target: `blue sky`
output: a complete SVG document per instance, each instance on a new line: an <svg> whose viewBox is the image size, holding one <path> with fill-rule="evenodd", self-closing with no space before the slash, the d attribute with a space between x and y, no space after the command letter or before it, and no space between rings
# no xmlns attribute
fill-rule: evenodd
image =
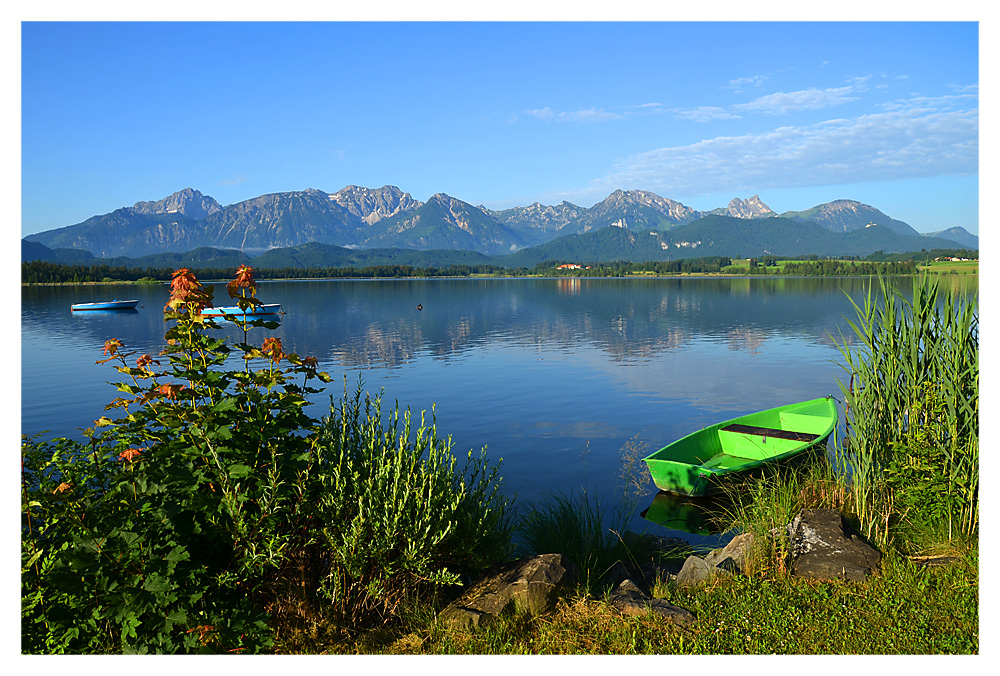
<svg viewBox="0 0 1000 676"><path fill-rule="evenodd" d="M439 192L492 208L567 201L589 208L616 189L647 190L703 210L756 194L775 211L800 210L839 198L860 200L926 233L958 225L979 233L979 27L975 22L573 23L46 23L21 23L21 236L81 222L92 216L192 187L226 205L267 193L314 188L330 192L352 184L374 188L392 184L422 201Z"/></svg>

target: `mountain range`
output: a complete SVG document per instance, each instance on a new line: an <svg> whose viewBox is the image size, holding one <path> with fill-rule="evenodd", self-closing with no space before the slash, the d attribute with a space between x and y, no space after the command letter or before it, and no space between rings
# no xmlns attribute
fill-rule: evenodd
<svg viewBox="0 0 1000 676"><path fill-rule="evenodd" d="M538 204L495 211L438 192L423 203L393 185L374 189L350 185L332 194L315 189L268 194L226 206L190 187L157 201L144 201L71 225L24 237L22 258L58 252L52 259L88 259L87 252L98 259L136 258L208 248L257 257L274 250L298 249L310 243L348 250L457 251L481 254L483 260L662 260L713 255L743 257L770 254L864 255L879 250L890 252L965 248L978 249L978 238L958 226L926 236L873 207L845 198L800 211L775 213L755 195L747 199L734 198L727 207L702 212L650 192L618 190L588 209L565 201L555 206Z"/></svg>

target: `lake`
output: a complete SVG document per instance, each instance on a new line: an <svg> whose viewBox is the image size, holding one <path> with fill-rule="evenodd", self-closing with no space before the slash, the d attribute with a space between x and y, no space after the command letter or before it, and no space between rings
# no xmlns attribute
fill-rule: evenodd
<svg viewBox="0 0 1000 676"><path fill-rule="evenodd" d="M337 280L261 282L258 297L267 303L281 303L286 313L274 333L256 328L258 345L266 334L280 337L286 351L316 357L335 382L308 409L317 419L329 411L330 400L363 380L365 388L414 411L435 409L439 433L451 436L458 455L486 446L491 459L503 459L504 491L522 502L541 500L551 491L586 491L608 505L623 492L623 454L638 449L640 457L702 426L756 410L830 394L842 400L838 379L844 376L834 338L852 335L845 318L855 316L848 296L859 302L869 281L859 278L746 278ZM109 385L119 374L109 365L97 366L105 340L118 337L127 349L154 355L162 349L165 327L161 311L169 295L167 286L88 286L21 287L22 433L81 438L79 430L92 425L118 393ZM137 297L141 306L136 313L70 313L70 303ZM218 305L227 299L224 282L214 284ZM636 525L675 534L637 516ZM640 508L651 505L655 491L651 484Z"/></svg>

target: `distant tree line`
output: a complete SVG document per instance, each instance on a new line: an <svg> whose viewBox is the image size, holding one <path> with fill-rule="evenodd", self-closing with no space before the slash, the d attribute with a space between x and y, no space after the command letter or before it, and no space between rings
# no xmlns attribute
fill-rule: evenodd
<svg viewBox="0 0 1000 676"><path fill-rule="evenodd" d="M24 261L21 270L21 281L26 284L79 283L110 281L129 281L170 280L173 270L168 268L135 268L124 266L113 266L105 264L68 264L43 261ZM233 271L229 271L226 275L231 276Z"/></svg>
<svg viewBox="0 0 1000 676"><path fill-rule="evenodd" d="M816 276L840 276L899 275L909 275L917 273L917 263L911 260L907 261L891 261L887 262L871 261L818 260L820 261L786 262L780 274L789 275Z"/></svg>
<svg viewBox="0 0 1000 676"><path fill-rule="evenodd" d="M849 257L839 260L809 256L800 257L797 262L786 262L778 274L767 269L777 265L777 257L769 255L750 259L749 267L733 267L731 258L722 256L666 261L633 262L577 263L580 267L559 269L569 261L544 261L531 268L509 268L488 264L459 264L421 267L409 265L386 264L360 267L262 268L255 269L258 279L332 279L365 278L371 279L488 276L522 277L530 276L617 277L640 274L669 275L698 273L717 274L776 274L816 276L873 275L898 275L915 274L918 264L935 257L951 256L969 258L978 258L978 251L923 252L918 256L909 253L909 259L896 258L904 254L873 254L866 260L853 260ZM21 280L26 284L169 281L174 271L174 267L152 267L138 268L97 263L91 264L68 264L43 261L22 261ZM192 267L192 271L202 280L221 280L231 278L234 271L231 267ZM878 255L885 256L884 260L872 259Z"/></svg>
<svg viewBox="0 0 1000 676"><path fill-rule="evenodd" d="M419 267L407 265L393 265L388 264L362 267L264 268L255 268L257 279L313 279L443 277L463 277L477 274L492 275L523 276L530 273L526 268L510 269L492 265L458 265ZM130 268L125 266L66 264L41 261L22 262L22 283L29 284L158 281L170 281L175 268ZM191 267L200 280L219 280L231 278L235 268Z"/></svg>
<svg viewBox="0 0 1000 676"><path fill-rule="evenodd" d="M911 259L921 263L933 261L937 258L948 258L952 257L957 258L974 259L978 260L979 256L979 250L961 249L933 249L928 251L914 252L904 254L900 253L891 253L887 254L880 250L873 253L866 257L865 260L876 261L899 261Z"/></svg>
<svg viewBox="0 0 1000 676"><path fill-rule="evenodd" d="M731 264L731 259L727 257L715 256L711 257L665 261L631 262L627 261L578 263L570 261L546 261L539 263L532 268L531 274L537 275L587 277L618 277L637 274L645 274L668 275L688 273L718 273L725 267ZM568 263L581 266L578 268L559 268Z"/></svg>
<svg viewBox="0 0 1000 676"><path fill-rule="evenodd" d="M500 266L483 264L479 265L454 264L445 266L431 266L421 267L409 265L382 264L360 267L268 268L255 269L258 277L266 279L291 279L295 278L326 279L363 278L379 279L384 278L437 277L465 277L473 275L499 275L510 274L509 270Z"/></svg>

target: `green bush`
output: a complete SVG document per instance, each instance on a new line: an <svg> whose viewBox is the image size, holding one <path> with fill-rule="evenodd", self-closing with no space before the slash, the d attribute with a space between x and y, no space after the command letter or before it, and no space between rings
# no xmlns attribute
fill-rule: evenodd
<svg viewBox="0 0 1000 676"><path fill-rule="evenodd" d="M339 405L335 402L316 441L316 453L326 470L320 478L315 514L321 526L323 545L330 558L329 572L320 583L321 592L341 618L358 619L374 611L381 617L392 613L411 595L461 583L459 572L483 569L507 555L510 541L507 513L508 501L500 493L499 466L489 466L484 450L477 456L470 451L461 470L449 439L439 439L435 421L427 428L422 414L419 428L413 434L411 414L396 407L383 419L381 397L363 396L360 384L352 398L345 395Z"/></svg>
<svg viewBox="0 0 1000 676"><path fill-rule="evenodd" d="M260 652L269 649L276 631L291 621L316 621L345 608L392 611L384 599L456 581L462 567L480 565L502 549L504 500L498 496L498 476L480 455L459 475L449 447L422 426L410 445L409 416L398 437L394 425L383 431L378 415L357 416L359 397L336 408L322 425L303 413L312 380L329 381L314 359L285 353L278 338L268 337L257 347L248 342L249 331L277 326L263 321L243 322L243 341L233 346L208 334L217 325L199 313L213 298L188 270L175 272L165 316L170 325L162 355L133 357L117 339L108 340L100 363L111 362L126 379L116 385L122 395L105 408L124 411L115 421L103 416L85 433L90 442L22 440L22 651L28 653ZM251 269L242 266L227 290L242 308L259 304ZM227 360L239 358L243 368L226 369ZM351 590L351 600L338 594L343 583Z"/></svg>

